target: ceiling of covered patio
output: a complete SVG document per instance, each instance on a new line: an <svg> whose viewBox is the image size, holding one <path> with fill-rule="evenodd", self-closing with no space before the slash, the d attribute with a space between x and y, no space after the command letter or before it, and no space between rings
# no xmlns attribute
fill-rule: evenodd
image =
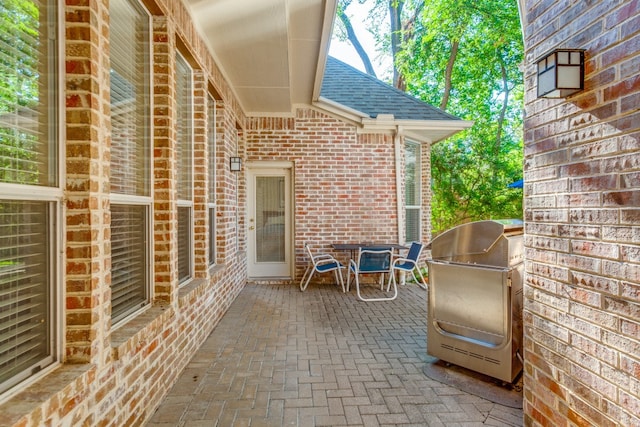
<svg viewBox="0 0 640 427"><path fill-rule="evenodd" d="M336 0L225 0L184 0L190 10L198 30L204 38L218 65L234 90L246 114L250 116L279 115L289 115L296 104L311 104L319 94L336 8Z"/></svg>

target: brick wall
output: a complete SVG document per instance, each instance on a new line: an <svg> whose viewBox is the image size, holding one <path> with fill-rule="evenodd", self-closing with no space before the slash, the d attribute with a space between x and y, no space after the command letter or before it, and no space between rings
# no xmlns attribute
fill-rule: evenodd
<svg viewBox="0 0 640 427"><path fill-rule="evenodd" d="M295 118L257 118L248 120L246 136L246 161L288 161L293 163L293 173L295 197L295 232L297 277L300 277L307 262L303 247L304 241L309 241L315 250L331 251L330 243L345 242L398 242L394 139L391 134L357 134L355 127L314 109L297 109ZM346 258L346 254L339 254L335 256Z"/></svg>
<svg viewBox="0 0 640 427"><path fill-rule="evenodd" d="M64 11L66 72L61 96L66 102L65 117L65 205L62 228L64 261L58 293L64 295L61 312L63 326L61 365L47 371L33 383L19 390L0 404L0 425L15 426L65 425L110 426L139 425L149 418L192 355L217 323L247 281L243 246L235 244L238 234L236 219L238 184L238 177L224 167L230 154L236 151L236 126L245 120L229 87L193 28L181 1L169 0L147 4L153 14L154 102L153 122L154 202L153 232L154 302L150 308L113 330L111 321L110 198L109 190L110 150L109 8L107 0L68 1ZM179 289L177 280L176 209L176 117L173 70L177 48L187 57L194 69L194 202L195 280ZM206 140L208 121L205 100L209 89L221 100L217 104L218 238L219 258L216 267L208 267L207 160Z"/></svg>
<svg viewBox="0 0 640 427"><path fill-rule="evenodd" d="M66 262L65 275L66 281L65 322L67 326L65 333L66 344L65 359L72 363L101 363L104 359L104 333L108 324L107 314L110 310L110 290L104 285L108 278L110 249L105 240L109 232L108 212L109 166L105 160L109 153L110 135L109 100L102 99L96 88L109 80L108 70L94 65L106 62L105 54L108 39L104 37L104 21L91 25L94 16L102 17L108 14L107 2L95 1L70 6L66 15L69 29L65 53L67 58L66 77L66 179ZM103 306L97 305L96 301L107 301Z"/></svg>
<svg viewBox="0 0 640 427"><path fill-rule="evenodd" d="M294 165L296 268L297 278L306 262L301 246L306 239L326 249L332 242L359 241L398 241L396 177L396 153L404 153L403 139L389 134L359 134L354 126L311 108L299 108L291 118L245 118L230 88L191 23L181 0L144 1L152 14L153 98L153 224L153 305L113 329L111 319L110 172L111 160L109 54L109 6L107 0L68 1L64 10L66 72L61 96L65 99L65 202L62 231L65 256L58 293L64 294L61 364L47 371L0 404L0 425L17 426L63 425L110 426L139 425L149 418L194 352L206 338L246 283L246 170L236 174L228 170L229 156L240 155L244 162L289 161ZM194 197L195 279L179 288L177 270L177 162L176 109L174 67L177 50L187 59L194 71ZM208 267L208 172L207 127L210 122L204 102L210 92L216 97L216 267ZM428 149L423 150L423 161L428 165ZM424 186L425 203L428 203L428 186Z"/></svg>
<svg viewBox="0 0 640 427"><path fill-rule="evenodd" d="M640 1L566 2L544 1L524 1L526 61L525 181L526 263L525 308L525 425L562 426L640 426L640 111ZM555 47L586 48L586 70L585 91L563 100L536 99L535 60Z"/></svg>

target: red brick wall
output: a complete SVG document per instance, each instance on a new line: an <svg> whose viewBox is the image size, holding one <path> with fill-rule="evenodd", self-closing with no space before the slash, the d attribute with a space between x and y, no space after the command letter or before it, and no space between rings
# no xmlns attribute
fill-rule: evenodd
<svg viewBox="0 0 640 427"><path fill-rule="evenodd" d="M107 0L68 1L63 14L65 34L65 73L61 96L67 105L63 113L66 140L62 141L66 175L62 177L66 196L60 233L65 254L55 295L64 295L61 310L61 364L5 399L0 405L0 425L32 426L49 425L125 426L141 424L150 417L193 353L202 343L247 282L243 245L237 245L238 229L236 223L237 198L242 196L237 175L224 166L236 148L236 129L245 119L232 92L193 27L180 0L164 0L154 5L147 1L153 12L154 105L153 118L153 239L154 301L151 307L114 329L111 321L110 200L109 190L110 148L109 8ZM176 205L176 148L174 82L175 55L179 48L194 68L194 200L195 280L182 287L177 284ZM206 140L208 121L205 101L209 87L218 96L217 149L219 263L214 269L208 267L207 162Z"/></svg>
<svg viewBox="0 0 640 427"><path fill-rule="evenodd" d="M41 425L91 425L110 426L139 425L149 418L194 352L199 347L246 283L246 186L243 173L229 172L228 156L239 154L244 162L284 160L294 163L297 274L304 266L301 243L309 239L321 246L347 241L398 241L395 154L404 152L403 141L388 134L359 135L354 127L313 109L298 109L294 118L264 118L248 120L189 19L181 0L146 1L153 14L153 189L152 248L154 304L114 329L111 321L110 198L109 189L110 147L109 15L108 0L67 1L64 11L66 73L61 95L65 101L65 166L65 209L62 219L62 246L66 249L56 293L63 295L61 364L0 404L0 425L32 426ZM179 288L177 275L176 106L174 83L175 54L179 50L194 69L194 191L195 280ZM209 178L206 143L208 120L205 100L209 89L217 95L217 224L217 266L208 268L208 242L207 187Z"/></svg>
<svg viewBox="0 0 640 427"><path fill-rule="evenodd" d="M345 242L398 242L394 138L387 134L356 134L356 128L328 115L309 108L297 110L295 118L257 118L248 120L248 130L246 134L246 161L289 161L294 163L293 175L295 198L295 232L297 277L301 275L307 261L303 248L304 241L309 241L315 249L331 250L330 243ZM340 257L346 254L335 254Z"/></svg>
<svg viewBox="0 0 640 427"><path fill-rule="evenodd" d="M526 258L525 320L525 425L562 426L640 426L640 121L640 1L563 2L545 1L524 1L526 58L525 183ZM586 78L584 91L566 99L554 100L536 99L535 61L547 51L557 47L586 48Z"/></svg>
<svg viewBox="0 0 640 427"><path fill-rule="evenodd" d="M109 200L107 195L109 190L109 165L106 159L109 153L110 135L109 100L101 98L97 88L110 77L108 70L94 65L108 61L105 55L108 43L103 32L105 22L101 20L99 25L92 23L94 16L108 16L107 2L94 1L70 6L66 16L68 24L66 52L66 160L66 245L65 249L66 267L64 272L66 287L64 319L67 326L64 337L66 341L65 358L69 363L100 363L104 357L104 332L109 324L105 314L110 312L110 288L99 285L109 280L110 260L110 247L107 242L109 231ZM98 301L107 301L101 307Z"/></svg>

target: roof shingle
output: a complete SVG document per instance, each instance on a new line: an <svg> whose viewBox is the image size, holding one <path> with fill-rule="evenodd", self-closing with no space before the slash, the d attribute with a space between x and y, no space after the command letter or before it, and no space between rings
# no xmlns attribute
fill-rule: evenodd
<svg viewBox="0 0 640 427"><path fill-rule="evenodd" d="M366 114L373 119L382 114L392 114L396 120L444 120L448 121L460 119L403 92L367 74L362 72L335 58L328 56L320 95L325 98L349 108Z"/></svg>

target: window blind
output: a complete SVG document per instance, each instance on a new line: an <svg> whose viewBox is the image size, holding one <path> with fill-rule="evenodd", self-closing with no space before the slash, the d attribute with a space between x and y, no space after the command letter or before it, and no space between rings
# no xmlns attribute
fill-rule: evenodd
<svg viewBox="0 0 640 427"><path fill-rule="evenodd" d="M208 164L209 182L209 203L208 207L209 213L209 265L215 264L216 256L216 128L217 124L216 119L216 101L210 94L208 97L208 152L209 160Z"/></svg>
<svg viewBox="0 0 640 427"><path fill-rule="evenodd" d="M112 266L112 294L111 298L112 306L112 319L114 323L130 314L144 305L148 299L146 284L148 280L147 275L146 261L147 248L149 244L147 237L146 222L148 215L148 206L126 205L113 204L111 208Z"/></svg>
<svg viewBox="0 0 640 427"><path fill-rule="evenodd" d="M190 68L182 56L177 55L176 64L176 95L178 111L178 119L176 123L177 139L178 163L179 168L177 189L178 193L178 199L185 200L192 200L192 178L193 146L192 139L193 117L193 94L192 73Z"/></svg>
<svg viewBox="0 0 640 427"><path fill-rule="evenodd" d="M52 343L49 320L51 295L48 283L50 274L49 249L50 237L47 230L49 219L49 202L15 201L2 200L0 204L0 393L30 374L32 370L47 362L52 355Z"/></svg>
<svg viewBox="0 0 640 427"><path fill-rule="evenodd" d="M193 178L193 83L192 70L183 57L179 53L176 57L176 99L178 118L176 124L178 176L177 189L179 202L178 213L178 268L179 282L183 283L192 277L193 246L192 241Z"/></svg>
<svg viewBox="0 0 640 427"><path fill-rule="evenodd" d="M115 193L140 196L150 196L150 112L150 87L149 16L134 2L126 0L110 0L111 26L110 36L111 56L111 97L112 131L111 156L111 191Z"/></svg>
<svg viewBox="0 0 640 427"><path fill-rule="evenodd" d="M191 230L191 207L178 207L178 268L179 282L183 282L191 277L191 255L192 251Z"/></svg>
<svg viewBox="0 0 640 427"><path fill-rule="evenodd" d="M110 0L111 27L110 36L111 58L111 115L112 119L111 174L110 184L112 194L132 196L128 198L115 198L111 203L111 287L112 323L117 323L150 302L150 272L148 258L150 243L147 237L151 205L150 192L150 146L151 142L150 117L150 33L149 14L134 0Z"/></svg>
<svg viewBox="0 0 640 427"><path fill-rule="evenodd" d="M56 97L56 41L47 37L56 32L47 24L55 21L55 8L52 2L32 0L5 0L0 3L0 394L55 361L54 323L55 299L52 291L54 266L51 260L54 243L53 224L56 201L28 200L31 196L30 186L53 187L57 186L57 166L58 155L54 128ZM24 185L23 197L27 200L15 200L3 193L3 183Z"/></svg>
<svg viewBox="0 0 640 427"><path fill-rule="evenodd" d="M407 142L405 145L405 241L420 241L421 223L420 219L421 213L421 197L420 193L421 189L420 182L421 177L420 166L420 158L421 152L419 144Z"/></svg>

